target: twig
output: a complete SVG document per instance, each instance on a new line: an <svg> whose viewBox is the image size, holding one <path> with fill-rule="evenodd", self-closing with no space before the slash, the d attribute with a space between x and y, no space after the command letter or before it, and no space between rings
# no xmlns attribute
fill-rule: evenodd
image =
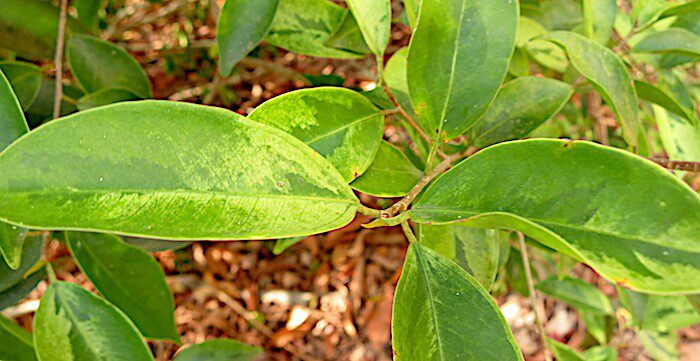
<svg viewBox="0 0 700 361"><path fill-rule="evenodd" d="M408 222L409 221L402 221L401 224L402 229L407 238L410 243L418 243L417 237L415 235Z"/></svg>
<svg viewBox="0 0 700 361"><path fill-rule="evenodd" d="M56 69L55 89L53 109L53 119L60 117L61 102L63 95L62 83L64 42L68 0L61 0L59 23L56 42L56 49L54 61Z"/></svg>
<svg viewBox="0 0 700 361"><path fill-rule="evenodd" d="M376 209L370 208L362 204L358 204L358 213L372 217L377 218L381 216L382 211Z"/></svg>
<svg viewBox="0 0 700 361"><path fill-rule="evenodd" d="M472 147L466 150L466 151L449 155L440 163L428 173L422 177L419 181L409 192L406 196L381 213L382 218L390 218L407 209L410 204L431 181L436 177L441 174L452 166L452 163L464 157L470 155L473 151Z"/></svg>
<svg viewBox="0 0 700 361"><path fill-rule="evenodd" d="M677 161L659 158L647 158L650 160L661 166L670 170L677 170L693 172L700 172L700 162L694 161Z"/></svg>
<svg viewBox="0 0 700 361"><path fill-rule="evenodd" d="M209 88L209 92L206 95L203 100L203 104L207 105L212 103L218 94L218 89L221 84L223 79L224 79L220 74L218 70L215 70L215 74L214 78L210 84Z"/></svg>
<svg viewBox="0 0 700 361"><path fill-rule="evenodd" d="M547 341L544 327L542 321L542 316L540 313L540 307L534 286L530 263L524 236L521 232L517 232L519 245L528 288L535 316L535 320L540 336L546 361L552 361L551 353Z"/></svg>
<svg viewBox="0 0 700 361"><path fill-rule="evenodd" d="M633 37L637 34L638 29L638 25L635 21L635 23L633 27L628 34L617 43L612 49L613 52L617 52L623 49L623 48L629 41Z"/></svg>
<svg viewBox="0 0 700 361"><path fill-rule="evenodd" d="M434 142L423 130L402 107L394 95L387 84L382 87L392 103L396 107L396 111L414 128L419 135L426 143L431 144ZM447 156L441 149L436 148L437 154L443 159L447 158Z"/></svg>

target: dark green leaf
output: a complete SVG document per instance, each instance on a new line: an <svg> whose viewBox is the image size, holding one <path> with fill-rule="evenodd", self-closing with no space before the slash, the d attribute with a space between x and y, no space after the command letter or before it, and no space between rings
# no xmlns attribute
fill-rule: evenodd
<svg viewBox="0 0 700 361"><path fill-rule="evenodd" d="M103 2L102 0L75 0L71 3L75 9L77 16L77 20L81 22L85 27L89 29L96 30L98 26L99 20L98 14L101 6Z"/></svg>
<svg viewBox="0 0 700 361"><path fill-rule="evenodd" d="M264 351L258 347L253 347L233 340L223 339L213 339L186 348L175 356L174 361L213 361L217 360L236 361L252 361Z"/></svg>
<svg viewBox="0 0 700 361"><path fill-rule="evenodd" d="M293 237L291 238L285 238L276 240L273 249L273 254L278 255L282 254L285 250L295 245L307 237Z"/></svg>
<svg viewBox="0 0 700 361"><path fill-rule="evenodd" d="M78 113L47 124L24 137L0 155L0 218L33 228L61 230L90 230L152 238L189 240L196 239L262 239L310 235L338 228L350 222L356 212L357 200L349 187L333 166L300 141L282 131L244 118L227 110L185 103L158 101L141 101L115 104Z"/></svg>
<svg viewBox="0 0 700 361"><path fill-rule="evenodd" d="M144 99L127 89L117 88L109 88L107 89L102 89L84 96L78 100L77 107L80 110L84 110L120 102Z"/></svg>
<svg viewBox="0 0 700 361"><path fill-rule="evenodd" d="M617 0L582 0L582 9L584 17L584 27L586 36L590 39L604 45L609 42L611 33L617 13Z"/></svg>
<svg viewBox="0 0 700 361"><path fill-rule="evenodd" d="M74 35L70 40L67 47L67 58L74 76L86 92L90 93L105 89L114 88L128 89L142 98L148 98L152 96L150 82L146 74L137 61L128 54L125 50L118 46L95 37L84 35Z"/></svg>
<svg viewBox="0 0 700 361"><path fill-rule="evenodd" d="M552 277L538 283L535 288L549 296L562 301L579 310L606 315L613 315L614 311L608 298L599 290L593 285L579 279L566 276L560 280L555 277Z"/></svg>
<svg viewBox="0 0 700 361"><path fill-rule="evenodd" d="M34 320L34 341L37 354L42 361L102 360L153 360L151 353L135 327L121 311L105 301L77 285L61 281L55 281L48 288L42 298Z"/></svg>
<svg viewBox="0 0 700 361"><path fill-rule="evenodd" d="M391 4L390 0L347 0L347 4L350 10L357 22L369 49L380 58L384 53L385 49L389 42L391 22L392 18L391 13Z"/></svg>
<svg viewBox="0 0 700 361"><path fill-rule="evenodd" d="M684 106L670 94L658 87L642 80L634 80L635 87L639 98L662 106L668 110L694 123L697 123L697 119L692 109L689 109Z"/></svg>
<svg viewBox="0 0 700 361"><path fill-rule="evenodd" d="M634 46L632 52L645 53L677 54L696 58L700 58L700 36L682 28L671 28L654 33L646 37Z"/></svg>
<svg viewBox="0 0 700 361"><path fill-rule="evenodd" d="M357 58L363 56L354 53L330 47L325 44L340 26L343 20L347 10L327 0L279 0L279 6L268 35L264 38L270 44L287 49L292 52L319 57L334 58Z"/></svg>
<svg viewBox="0 0 700 361"><path fill-rule="evenodd" d="M422 176L422 172L414 166L402 151L395 146L382 140L375 158L365 173L351 183L351 187L363 193L379 197L400 197L406 195L416 184Z"/></svg>
<svg viewBox="0 0 700 361"><path fill-rule="evenodd" d="M0 315L0 359L4 360L21 361L33 361L37 359L35 353L31 334L12 321L3 316Z"/></svg>
<svg viewBox="0 0 700 361"><path fill-rule="evenodd" d="M397 286L393 309L392 333L393 337L394 355L396 360L483 360L487 359L500 360L522 360L522 356L501 312L491 297L478 283L474 278L456 264L423 245L412 243L409 247L401 277Z"/></svg>
<svg viewBox="0 0 700 361"><path fill-rule="evenodd" d="M608 324L608 319L613 319L609 316L603 315L578 309L579 316L581 320L584 324L588 332L598 343L603 344L607 344L609 339Z"/></svg>
<svg viewBox="0 0 700 361"><path fill-rule="evenodd" d="M22 247L21 258L21 262L18 268L14 269L10 268L5 262L0 261L0 292L3 292L9 289L25 279L25 275L39 260L41 254L43 241L41 236L28 236L20 246Z"/></svg>
<svg viewBox="0 0 700 361"><path fill-rule="evenodd" d="M242 59L262 41L269 31L278 6L279 0L227 0L221 10L217 26L217 40L219 51L219 72L226 77L230 75L236 63Z"/></svg>
<svg viewBox="0 0 700 361"><path fill-rule="evenodd" d="M543 39L551 41L561 46L567 53L572 64L596 89L611 107L623 129L623 134L628 144L633 147L637 145L639 135L641 131L638 117L637 100L630 76L621 60L609 49L578 34L567 32L555 32L545 35Z"/></svg>
<svg viewBox="0 0 700 361"><path fill-rule="evenodd" d="M419 238L422 244L430 248L445 257L453 261L472 275L487 292L494 283L500 264L500 255L503 242L508 245L508 232L488 229L475 229L458 225L445 225L441 226L419 225Z"/></svg>
<svg viewBox="0 0 700 361"><path fill-rule="evenodd" d="M515 48L513 55L511 58L508 70L509 74L516 77L525 76L530 75L530 64L529 59L527 53L523 50L519 48Z"/></svg>
<svg viewBox="0 0 700 361"><path fill-rule="evenodd" d="M123 240L127 243L138 247L148 252L158 252L181 249L188 246L192 243L189 242L161 240L141 238L129 237L124 237Z"/></svg>
<svg viewBox="0 0 700 361"><path fill-rule="evenodd" d="M20 265L22 254L21 250L28 230L17 226L1 222L0 223L0 253L2 254L2 258L11 269L17 269Z"/></svg>
<svg viewBox="0 0 700 361"><path fill-rule="evenodd" d="M8 61L4 61L0 63L0 70L4 73L12 87L21 105L22 110L26 111L35 100L39 92L42 80L42 74L40 68L33 64L24 62Z"/></svg>
<svg viewBox="0 0 700 361"><path fill-rule="evenodd" d="M59 9L55 7L51 1L37 0L2 0L2 11L0 11L0 48L5 48L15 52L22 57L32 59L53 59L57 35L59 15ZM78 22L71 17L67 17L66 33L83 32L87 30Z"/></svg>
<svg viewBox="0 0 700 361"><path fill-rule="evenodd" d="M39 282L45 278L46 272L43 267L36 272L33 273L6 290L0 292L0 310L16 304L23 299L37 286Z"/></svg>
<svg viewBox="0 0 700 361"><path fill-rule="evenodd" d="M569 63L566 57L566 53L558 46L547 41L533 39L548 32L547 29L535 20L521 15L519 20L516 37L516 46L527 51L526 52L533 60L546 67L557 71L563 73L567 70Z"/></svg>
<svg viewBox="0 0 700 361"><path fill-rule="evenodd" d="M423 0L419 22L410 44L408 59L408 81L411 99L422 126L438 140L449 140L463 133L479 119L495 96L507 72L510 57L513 51L515 35L518 19L518 2L511 0Z"/></svg>
<svg viewBox="0 0 700 361"><path fill-rule="evenodd" d="M350 12L346 12L346 13L341 24L331 36L326 40L325 44L331 47L348 51L359 54L365 54L369 52L369 49L364 39L358 24L355 18ZM342 82L341 84L337 84L337 86L342 86Z"/></svg>
<svg viewBox="0 0 700 361"><path fill-rule="evenodd" d="M554 79L535 77L520 77L506 84L500 91L496 99L481 119L471 130L471 145L482 148L503 141L523 138L561 110L575 90L570 85Z"/></svg>
<svg viewBox="0 0 700 361"><path fill-rule="evenodd" d="M28 123L33 127L37 126L52 119L53 107L55 96L55 79L43 78L41 86L38 95L26 113ZM69 85L63 84L63 90L64 98L61 102L61 116L67 115L77 111L76 105L64 99L67 98L77 99L83 96L84 93L79 88Z"/></svg>
<svg viewBox="0 0 700 361"><path fill-rule="evenodd" d="M340 171L341 175L349 182L363 174L373 161L379 147L384 127L382 113L368 100L356 92L343 88L322 87L318 88L305 89L283 94L260 105L249 115L250 119L281 129L307 144L323 156Z"/></svg>
<svg viewBox="0 0 700 361"><path fill-rule="evenodd" d="M135 324L143 336L152 339L161 339L179 343L180 338L174 324L174 302L173 297L165 281L165 276L160 266L151 255L137 247L127 244L118 237L107 234L68 232L65 237L70 250L79 267L104 297L127 315Z"/></svg>
<svg viewBox="0 0 700 361"><path fill-rule="evenodd" d="M581 1L573 0L542 0L539 5L538 16L535 18L549 30L565 30L570 31L582 25L584 21L583 17L583 13L581 5Z"/></svg>
<svg viewBox="0 0 700 361"><path fill-rule="evenodd" d="M594 347L582 353L578 353L566 345L547 337L547 342L558 361L617 361L617 349L610 347Z"/></svg>
<svg viewBox="0 0 700 361"><path fill-rule="evenodd" d="M700 234L697 227L700 222L700 198L692 189L661 167L624 151L587 142L536 139L504 143L487 148L462 162L435 180L409 212L412 219L420 223L462 222L475 228L501 228L518 230L548 246L588 264L602 275L613 281L641 291L660 293L695 293L700 291L700 284L694 281L700 277Z"/></svg>

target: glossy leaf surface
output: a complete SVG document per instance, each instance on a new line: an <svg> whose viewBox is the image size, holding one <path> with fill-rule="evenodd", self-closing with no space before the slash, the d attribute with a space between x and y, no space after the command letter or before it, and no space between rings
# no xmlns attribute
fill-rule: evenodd
<svg viewBox="0 0 700 361"><path fill-rule="evenodd" d="M175 356L174 361L203 361L216 360L239 361L248 361L253 360L264 351L258 347L253 347L233 340L225 339L213 339L186 348Z"/></svg>
<svg viewBox="0 0 700 361"><path fill-rule="evenodd" d="M326 40L325 45L335 48L340 49L359 54L365 54L370 52L357 22L353 15L349 12L346 12L341 24L330 37ZM339 84L333 84L336 86L343 86L342 80Z"/></svg>
<svg viewBox="0 0 700 361"><path fill-rule="evenodd" d="M4 61L0 63L0 70L4 73L12 87L21 105L22 110L26 111L35 100L39 92L42 80L42 74L40 68L33 64L24 62L8 61Z"/></svg>
<svg viewBox="0 0 700 361"><path fill-rule="evenodd" d="M12 321L1 315L0 316L0 359L4 360L23 361L32 361L37 360L35 353L31 334Z"/></svg>
<svg viewBox="0 0 700 361"><path fill-rule="evenodd" d="M643 39L632 48L633 52L650 53L673 54L683 55L696 58L700 58L700 36L682 28L670 28L650 35Z"/></svg>
<svg viewBox="0 0 700 361"><path fill-rule="evenodd" d="M395 360L522 360L522 356L501 312L489 294L478 283L474 278L456 264L423 245L414 243L409 247L401 277L397 286L393 309L392 331Z"/></svg>
<svg viewBox="0 0 700 361"><path fill-rule="evenodd" d="M471 142L474 146L482 148L503 141L523 138L540 125L560 111L574 92L573 88L569 84L549 78L529 77L521 77L507 83L500 91L493 103L481 119L471 130Z"/></svg>
<svg viewBox="0 0 700 361"><path fill-rule="evenodd" d="M351 190L333 166L300 141L279 130L244 118L227 110L185 103L158 101L141 101L116 104L81 112L50 123L29 134L0 155L0 218L42 229L91 230L162 239L262 239L308 235L338 228L350 222L355 213L357 201Z"/></svg>
<svg viewBox="0 0 700 361"><path fill-rule="evenodd" d="M363 193L379 197L400 197L406 195L418 182L422 176L422 172L414 166L402 151L390 143L382 141L374 160L364 174L357 178L351 183L351 187Z"/></svg>
<svg viewBox="0 0 700 361"><path fill-rule="evenodd" d="M657 293L692 293L700 291L700 285L693 280L700 276L700 231L700 198L692 189L661 167L627 152L587 142L535 139L504 143L487 148L462 162L435 180L409 212L413 220L422 223L437 223L462 222L471 227L516 229L552 248L587 263L608 279L638 290Z"/></svg>
<svg viewBox="0 0 700 361"><path fill-rule="evenodd" d="M379 147L384 128L383 115L369 100L355 92L344 88L323 87L319 88L305 89L287 93L267 101L259 106L249 115L250 119L281 129L307 144L323 156L336 167L343 177L349 182L365 172L372 162Z"/></svg>
<svg viewBox="0 0 700 361"><path fill-rule="evenodd" d="M508 233L503 231L487 229L475 229L458 225L419 225L419 238L422 244L430 248L445 257L453 261L472 275L485 290L489 290L493 284L500 264L501 248L504 242L508 245Z"/></svg>
<svg viewBox="0 0 700 361"><path fill-rule="evenodd" d="M117 308L77 285L61 281L54 281L48 288L42 298L34 320L34 343L38 357L43 361L103 360L128 360L132 361L153 360L151 353L135 327Z"/></svg>
<svg viewBox="0 0 700 361"><path fill-rule="evenodd" d="M510 0L423 0L419 22L410 43L408 59L408 82L412 103L423 127L438 140L449 140L463 133L479 119L495 96L506 74L513 49L518 18L518 2Z"/></svg>
<svg viewBox="0 0 700 361"><path fill-rule="evenodd" d="M354 53L330 47L325 44L342 23L347 10L327 0L279 0L279 6L269 32L265 39L269 43L296 53L329 58L356 58L362 56Z"/></svg>
<svg viewBox="0 0 700 361"><path fill-rule="evenodd" d="M226 77L230 75L236 63L242 59L262 41L269 31L278 6L279 0L227 0L221 10L217 25L217 40L219 51L219 72Z"/></svg>
<svg viewBox="0 0 700 361"><path fill-rule="evenodd" d="M0 292L0 310L16 304L27 296L38 284L41 281L46 277L46 272L44 268L42 268L26 277L7 289Z"/></svg>
<svg viewBox="0 0 700 361"><path fill-rule="evenodd" d="M390 0L348 0L347 4L350 10L357 22L369 49L378 56L384 54L385 49L389 42L391 22L392 18L391 13L391 4Z"/></svg>
<svg viewBox="0 0 700 361"><path fill-rule="evenodd" d="M150 82L145 72L138 62L121 47L97 38L85 35L76 35L70 38L67 48L67 58L73 74L84 90L90 93L109 88L120 88L129 90L143 98L148 98L152 96Z"/></svg>
<svg viewBox="0 0 700 361"><path fill-rule="evenodd" d="M640 128L638 117L637 100L630 76L621 60L609 49L578 34L567 32L553 32L545 35L544 39L551 41L561 46L567 53L572 64L596 89L611 107L623 129L623 134L627 143L633 146L637 145Z"/></svg>
<svg viewBox="0 0 700 361"><path fill-rule="evenodd" d="M160 266L151 255L137 247L127 244L118 237L112 235L80 232L68 232L66 238L70 251L79 267L103 296L122 311L132 320L143 336L152 339L164 339L178 343L180 339L174 324L174 302L173 297L165 281L165 276Z"/></svg>
<svg viewBox="0 0 700 361"><path fill-rule="evenodd" d="M613 315L614 311L608 298L599 290L593 285L582 280L566 276L560 280L555 277L539 282L536 286L537 289L547 295L567 303L577 309L598 314L602 314Z"/></svg>

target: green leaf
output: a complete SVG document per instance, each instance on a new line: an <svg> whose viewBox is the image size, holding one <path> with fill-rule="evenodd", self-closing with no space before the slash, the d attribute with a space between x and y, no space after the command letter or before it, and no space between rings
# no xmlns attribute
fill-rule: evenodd
<svg viewBox="0 0 700 361"><path fill-rule="evenodd" d="M345 180L349 182L363 174L373 161L379 147L384 128L383 115L368 99L353 91L345 88L321 87L289 92L265 102L259 106L249 115L250 119L281 129L307 144L323 156L336 167Z"/></svg>
<svg viewBox="0 0 700 361"><path fill-rule="evenodd" d="M508 244L508 232L489 229L475 229L458 225L445 225L441 226L419 225L419 238L421 243L454 262L472 275L487 292L494 283L499 266L501 247L503 243Z"/></svg>
<svg viewBox="0 0 700 361"><path fill-rule="evenodd" d="M482 360L486 359L501 360L522 360L522 356L500 310L486 290L470 275L456 264L427 247L413 242L409 247L404 266L396 291L393 309L392 330L394 354L396 360Z"/></svg>
<svg viewBox="0 0 700 361"><path fill-rule="evenodd" d="M161 101L140 101L115 104L78 113L52 122L30 133L0 155L0 219L38 229L98 231L150 238L187 240L202 239L221 240L281 238L314 234L342 227L354 218L358 201L339 173L331 165L302 142L279 130L247 119L227 110L185 103Z"/></svg>
<svg viewBox="0 0 700 361"><path fill-rule="evenodd" d="M55 95L55 79L43 78L41 86L37 97L30 107L26 112L27 120L30 125L35 127L45 122L52 120L53 106ZM66 98L77 99L83 96L83 91L75 86L63 84L63 93L65 97L61 102L61 116L71 114L77 110L76 105L71 102L66 100Z"/></svg>
<svg viewBox="0 0 700 361"><path fill-rule="evenodd" d="M0 70L4 73L20 103L22 110L26 111L35 100L39 92L42 80L42 74L40 68L33 64L24 62L8 61L2 61L0 64Z"/></svg>
<svg viewBox="0 0 700 361"><path fill-rule="evenodd" d="M609 42L611 33L617 13L617 0L582 0L582 9L584 17L584 27L586 36L590 39L604 45Z"/></svg>
<svg viewBox="0 0 700 361"><path fill-rule="evenodd" d="M35 353L31 334L12 321L3 316L0 315L0 359L4 360L23 361L32 361L37 360Z"/></svg>
<svg viewBox="0 0 700 361"><path fill-rule="evenodd" d="M648 295L621 288L619 290L621 303L631 314L634 325L643 330L658 332L667 332L676 330L700 322L700 315L697 313L687 297L681 296L668 296Z"/></svg>
<svg viewBox="0 0 700 361"><path fill-rule="evenodd" d="M29 131L22 109L10 83L3 73L5 71L0 71L0 151L4 149L18 138Z"/></svg>
<svg viewBox="0 0 700 361"><path fill-rule="evenodd" d="M583 13L581 5L581 1L573 0L542 0L539 5L537 20L544 25L550 30L565 30L570 31L582 25L584 21L583 17Z"/></svg>
<svg viewBox="0 0 700 361"><path fill-rule="evenodd" d="M175 356L174 361L203 361L216 360L239 361L249 361L255 359L264 351L258 347L253 347L233 340L225 339L213 339L186 348Z"/></svg>
<svg viewBox="0 0 700 361"><path fill-rule="evenodd" d="M59 10L51 1L35 0L2 0L2 11L0 11L0 48L5 48L16 53L21 57L33 60L46 59L53 59L56 43L59 15ZM83 25L69 16L66 25L67 34L87 31Z"/></svg>
<svg viewBox="0 0 700 361"><path fill-rule="evenodd" d="M634 80L635 87L639 98L662 106L668 110L694 123L697 123L697 119L692 109L688 109L670 94L664 90L650 83L640 80Z"/></svg>
<svg viewBox="0 0 700 361"><path fill-rule="evenodd" d="M679 341L677 333L673 332L665 333L661 333L646 331L638 331L637 336L647 353L657 361L679 361Z"/></svg>
<svg viewBox="0 0 700 361"><path fill-rule="evenodd" d="M580 319L584 324L586 328L588 333L599 343L603 345L607 343L609 339L608 324L608 319L613 319L608 316L582 310L579 309L578 311Z"/></svg>
<svg viewBox="0 0 700 361"><path fill-rule="evenodd" d="M77 107L80 111L111 104L125 101L138 100L143 99L143 98L135 94L130 90L121 88L109 88L105 89L102 89L84 96L78 99Z"/></svg>
<svg viewBox="0 0 700 361"><path fill-rule="evenodd" d="M65 237L72 255L80 268L103 296L127 315L146 338L166 340L179 343L180 339L174 320L174 299L165 281L164 272L152 256L138 247L127 244L118 237L106 234L69 232Z"/></svg>
<svg viewBox="0 0 700 361"><path fill-rule="evenodd" d="M700 58L700 36L682 28L671 28L654 33L646 37L634 46L632 52L643 53L674 54L692 57L697 59Z"/></svg>
<svg viewBox="0 0 700 361"><path fill-rule="evenodd" d="M560 280L555 277L552 277L538 283L535 288L549 296L564 302L579 310L590 312L596 314L611 315L615 314L608 297L594 286L582 280L566 276Z"/></svg>
<svg viewBox="0 0 700 361"><path fill-rule="evenodd" d="M670 159L679 160L700 161L700 123L692 124L658 106L653 105L653 109L660 138L664 148Z"/></svg>
<svg viewBox="0 0 700 361"><path fill-rule="evenodd" d="M518 18L518 2L510 0L423 0L419 22L410 43L408 59L408 81L412 103L419 117L420 123L435 139L447 141L461 134L473 125L483 114L495 96L506 74L513 49Z"/></svg>
<svg viewBox="0 0 700 361"><path fill-rule="evenodd" d="M561 110L575 90L570 85L554 79L534 77L521 77L507 83L500 91L493 103L481 119L471 130L471 144L481 148L504 141L523 138Z"/></svg>
<svg viewBox="0 0 700 361"><path fill-rule="evenodd" d="M330 47L340 49L359 54L365 54L369 52L369 49L363 37L362 33L356 20L350 12L346 12L341 24L330 37L326 40L325 44ZM335 86L342 86L343 82L341 82Z"/></svg>
<svg viewBox="0 0 700 361"><path fill-rule="evenodd" d="M387 86L389 87L399 103L409 115L414 116L414 110L410 100L407 76L407 67L408 47L403 47L394 53L387 62L384 71L384 78ZM413 139L414 141L419 142L423 140L417 139Z"/></svg>
<svg viewBox="0 0 700 361"><path fill-rule="evenodd" d="M474 228L497 228L518 230L548 246L588 264L604 277L637 290L656 293L698 293L700 285L692 280L700 278L700 233L696 230L700 221L700 197L689 187L664 169L648 161L624 151L588 142L540 139L504 143L487 148L462 162L435 180L409 212L413 220L422 223L436 223L461 222Z"/></svg>
<svg viewBox="0 0 700 361"><path fill-rule="evenodd" d="M273 254L278 255L282 254L285 250L295 245L307 237L293 237L291 238L285 238L276 240L273 249Z"/></svg>
<svg viewBox="0 0 700 361"><path fill-rule="evenodd" d="M363 56L361 55L324 45L341 25L347 10L327 0L279 0L279 5L268 35L264 38L268 43L288 50L295 53L328 58L358 58Z"/></svg>
<svg viewBox="0 0 700 361"><path fill-rule="evenodd" d="M383 55L389 42L391 22L392 18L391 13L391 4L390 0L347 0L347 4L351 12L356 19L367 45L372 52L379 57Z"/></svg>
<svg viewBox="0 0 700 361"><path fill-rule="evenodd" d="M278 6L279 0L227 0L221 10L217 26L217 40L219 51L219 72L226 77L231 74L236 63L242 59L263 40L269 31Z"/></svg>
<svg viewBox="0 0 700 361"><path fill-rule="evenodd" d="M405 10L411 29L415 29L417 24L421 6L423 0L403 0Z"/></svg>
<svg viewBox="0 0 700 361"><path fill-rule="evenodd" d="M21 250L28 230L20 227L1 222L0 223L0 252L5 262L12 269L17 269L20 265L22 254Z"/></svg>
<svg viewBox="0 0 700 361"><path fill-rule="evenodd" d="M638 136L642 130L638 118L637 100L630 76L621 60L609 49L578 34L567 32L554 32L546 34L542 39L551 41L561 46L567 53L572 64L594 87L598 91L615 113L617 120L622 125L624 138L630 146L635 147L638 142Z"/></svg>
<svg viewBox="0 0 700 361"><path fill-rule="evenodd" d="M0 292L0 310L16 304L27 296L38 284L41 281L46 277L46 272L44 268L40 268L38 271L33 273L9 288Z"/></svg>
<svg viewBox="0 0 700 361"><path fill-rule="evenodd" d="M69 41L67 48L67 58L74 76L85 91L90 93L109 88L118 88L127 89L143 98L148 98L152 97L150 82L145 72L138 62L128 54L125 50L118 46L95 37L84 35L74 35Z"/></svg>
<svg viewBox="0 0 700 361"><path fill-rule="evenodd" d="M547 343L558 361L617 361L617 349L610 347L594 347L589 349L582 353L578 353L566 345L547 337Z"/></svg>
<svg viewBox="0 0 700 361"><path fill-rule="evenodd" d="M511 58L508 70L509 74L516 77L526 76L530 74L530 64L529 59L527 53L523 50L519 48L515 48L513 55Z"/></svg>
<svg viewBox="0 0 700 361"><path fill-rule="evenodd" d="M0 261L0 292L6 291L25 279L25 275L39 260L43 244L41 236L27 236L23 243L19 245L22 247L21 258L21 262L19 263L19 267L13 268L9 267L6 263Z"/></svg>
<svg viewBox="0 0 700 361"><path fill-rule="evenodd" d="M566 57L566 53L556 45L546 41L534 39L539 36L547 33L547 29L535 20L524 16L520 16L516 36L516 45L518 48L525 49L527 53L533 60L546 67L554 70L563 73L567 70L569 63Z"/></svg>
<svg viewBox="0 0 700 361"><path fill-rule="evenodd" d="M121 311L105 301L77 285L61 281L54 281L48 288L42 298L34 320L34 343L38 357L43 361L104 360L153 360L151 353L135 327Z"/></svg>
<svg viewBox="0 0 700 361"><path fill-rule="evenodd" d="M103 2L100 0L76 0L71 3L75 9L77 16L77 20L83 24L87 29L97 30L99 23L99 19L98 14Z"/></svg>
<svg viewBox="0 0 700 361"><path fill-rule="evenodd" d="M357 178L351 183L351 187L363 193L379 197L401 197L407 194L418 182L424 173L415 167L402 151L390 143L382 141L374 160L364 174Z"/></svg>
<svg viewBox="0 0 700 361"><path fill-rule="evenodd" d="M686 297L690 303L695 309L698 314L700 314L700 294L696 294L692 295L686 295Z"/></svg>
<svg viewBox="0 0 700 361"><path fill-rule="evenodd" d="M177 250L185 248L191 244L191 242L161 240L141 238L129 237L124 237L123 240L127 243L133 245L142 249L148 252L159 252L173 250Z"/></svg>

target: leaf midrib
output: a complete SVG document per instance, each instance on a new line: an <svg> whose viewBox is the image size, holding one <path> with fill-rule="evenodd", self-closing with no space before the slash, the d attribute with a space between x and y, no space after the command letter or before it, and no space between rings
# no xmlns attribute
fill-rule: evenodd
<svg viewBox="0 0 700 361"><path fill-rule="evenodd" d="M245 194L241 193L214 191L210 192L206 191L173 190L151 189L126 189L104 190L82 190L78 189L72 190L46 190L11 192L7 192L4 194L17 195L54 194L118 194L122 193L131 194L151 194L156 193L168 195L169 194L191 194L213 196L252 198L262 198L283 199L287 198L301 200L312 200L339 203L356 204L354 200L343 198L336 198L277 194Z"/></svg>
<svg viewBox="0 0 700 361"><path fill-rule="evenodd" d="M343 125L326 133L317 136L309 140L303 142L307 144L310 144L324 138L326 138L339 132L343 130L351 127L359 123L377 116L381 116L382 113L376 112L369 115L356 119L349 123Z"/></svg>
<svg viewBox="0 0 700 361"><path fill-rule="evenodd" d="M453 88L455 81L455 77L458 54L459 44L461 34L464 15L466 11L466 0L462 0L460 14L458 22L457 31L455 39L453 48L454 52L452 58L452 62L450 70L450 75L448 83L448 87L440 119L438 119L438 126L437 130L438 136L442 131L442 130L447 111L448 106L451 99Z"/></svg>
<svg viewBox="0 0 700 361"><path fill-rule="evenodd" d="M598 234L622 239L631 241L635 241L658 246L664 246L672 249L669 245L650 242L642 237L624 234L617 234L610 232L599 230L595 230L579 226L563 224L552 221L538 219L509 212L502 211L504 213L511 214L515 216L521 217L541 225L551 225L574 230ZM493 213L493 211L483 212L474 212L455 210L440 209L439 212L450 213L472 213L467 218L457 219L452 222L462 222L466 221L470 218L476 216L489 213ZM553 232L549 227L548 229Z"/></svg>
<svg viewBox="0 0 700 361"><path fill-rule="evenodd" d="M428 297L427 297L432 316L432 323L435 328L436 340L441 360L446 360L446 359L442 345L442 337L439 326L437 320L438 316L436 307L434 302L433 293L428 281L428 275L423 264L422 256L418 247L415 247L414 251L416 258L417 263L421 273L425 281L424 287L426 291Z"/></svg>

